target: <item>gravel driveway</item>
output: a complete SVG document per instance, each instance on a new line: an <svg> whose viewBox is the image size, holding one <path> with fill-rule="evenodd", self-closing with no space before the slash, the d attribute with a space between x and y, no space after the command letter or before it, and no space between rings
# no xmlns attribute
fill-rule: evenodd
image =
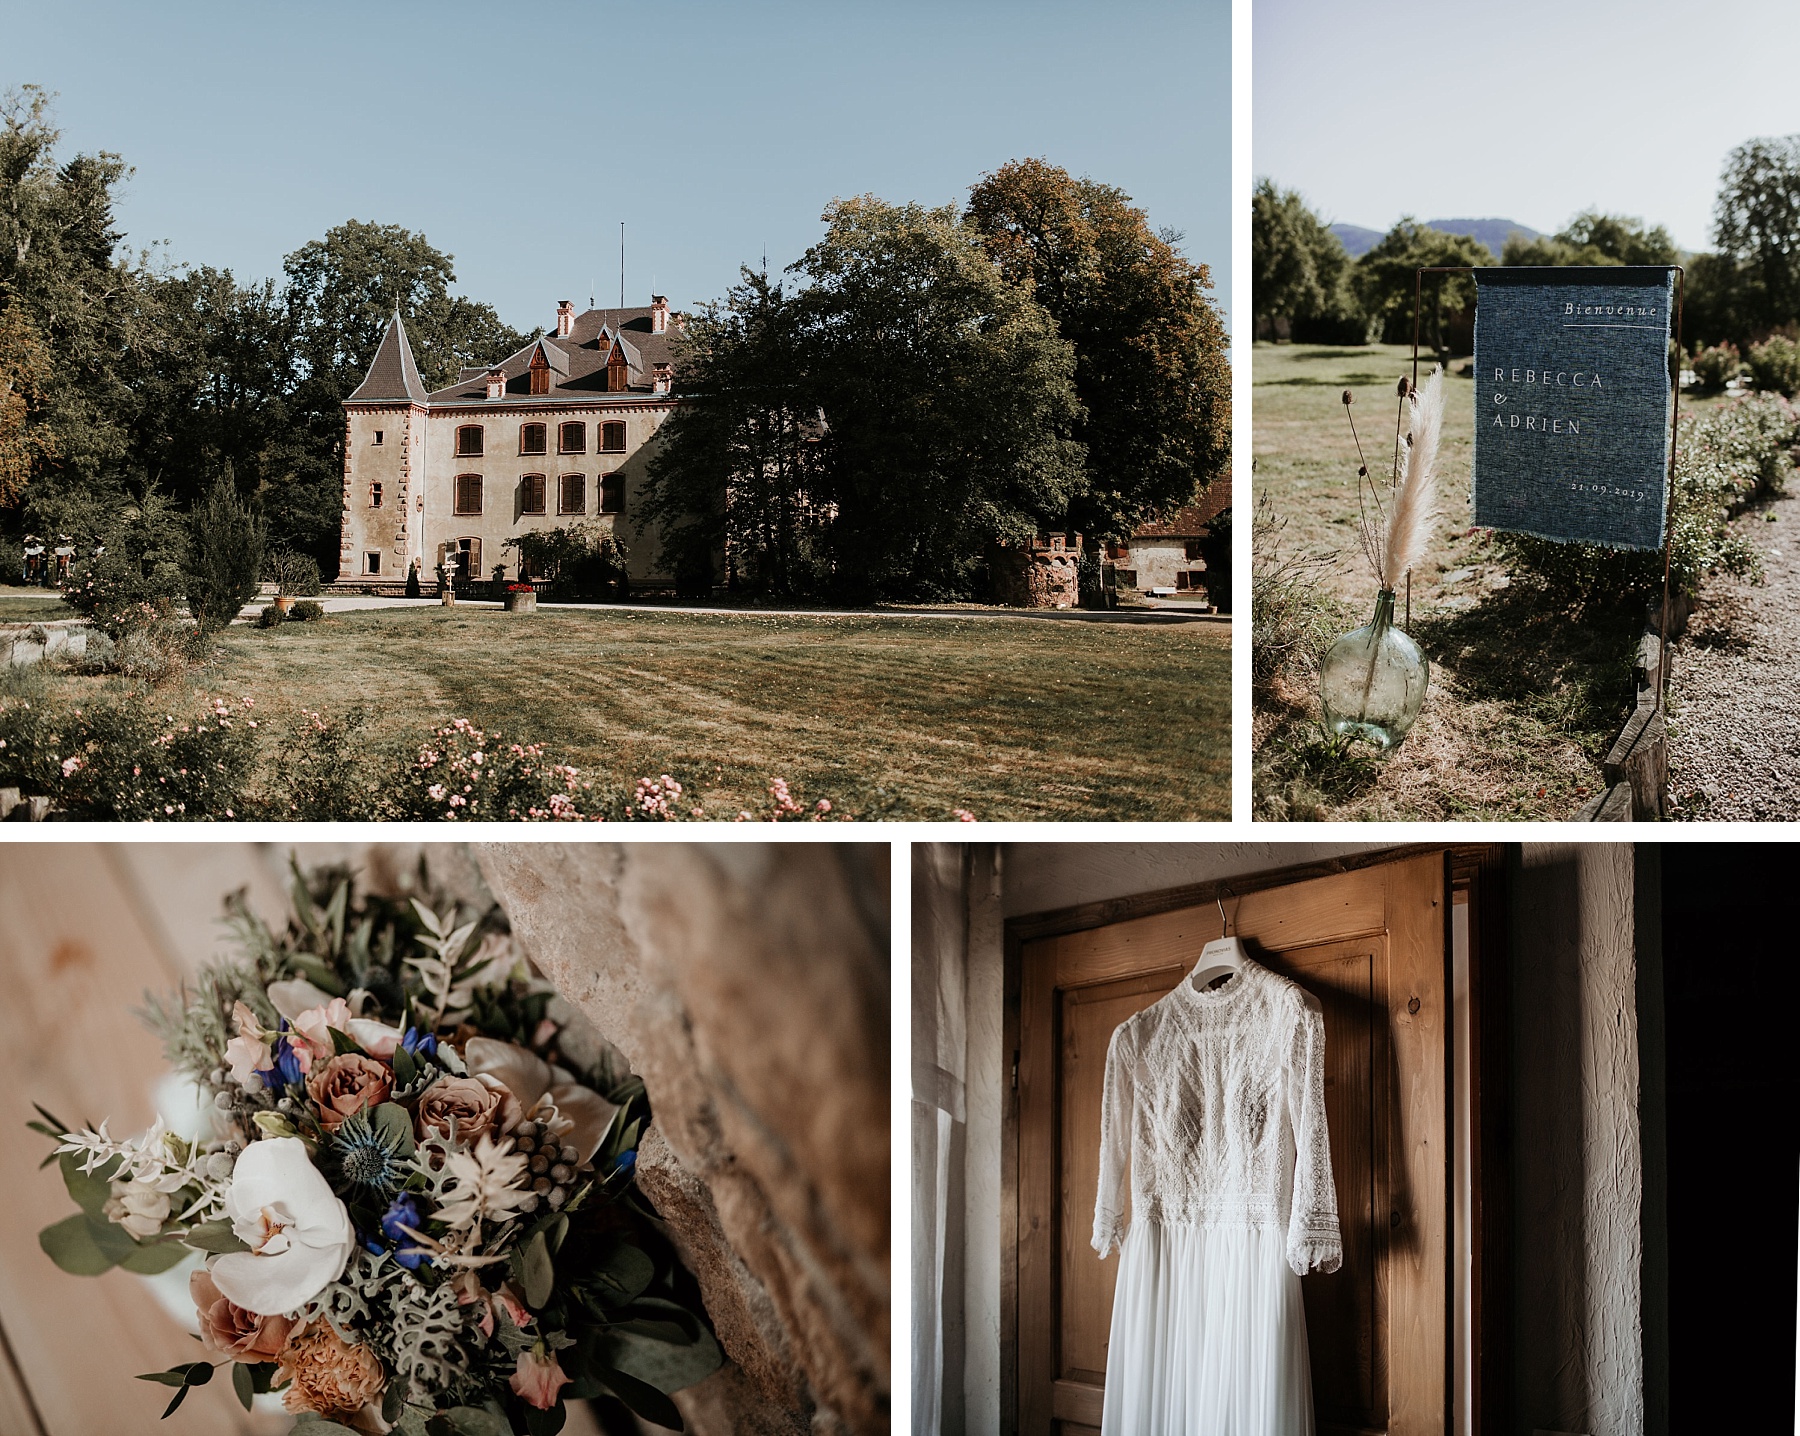
<svg viewBox="0 0 1800 1436"><path fill-rule="evenodd" d="M1747 538L1765 553L1766 584L1757 587L1726 576L1711 579L1672 661L1670 768L1673 817L1692 820L1800 820L1800 494L1792 493L1736 521Z"/></svg>

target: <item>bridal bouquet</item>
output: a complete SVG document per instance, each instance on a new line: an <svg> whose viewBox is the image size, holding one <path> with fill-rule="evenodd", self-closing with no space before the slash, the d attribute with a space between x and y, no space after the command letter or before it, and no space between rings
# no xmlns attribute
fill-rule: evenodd
<svg viewBox="0 0 1800 1436"><path fill-rule="evenodd" d="M41 1109L33 1128L55 1138L63 1179L82 1211L44 1230L39 1243L64 1271L91 1276L116 1266L149 1276L189 1259L199 1339L212 1356L140 1378L177 1388L164 1416L224 1368L246 1409L258 1393L276 1391L310 1436L349 1431L428 1436L545 1436L563 1427L565 1399L612 1396L649 1421L680 1430L681 1416L668 1394L705 1377L722 1360L688 1276L633 1181L636 1147L649 1113L643 1087L619 1057L518 960L499 909L469 917L447 901L357 899L343 874L294 871L294 916L278 936L235 902L232 919L243 953L146 1011L173 1065L196 1082L211 1110L211 1131L184 1137L159 1121L141 1136L121 1141L102 1124L74 1130Z"/></svg>

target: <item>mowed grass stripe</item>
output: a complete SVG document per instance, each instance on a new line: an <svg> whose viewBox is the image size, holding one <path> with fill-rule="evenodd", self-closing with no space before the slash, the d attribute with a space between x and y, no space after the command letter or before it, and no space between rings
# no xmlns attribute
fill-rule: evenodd
<svg viewBox="0 0 1800 1436"><path fill-rule="evenodd" d="M669 772L710 807L759 808L769 780L783 776L801 796L874 817L940 819L959 806L991 819L1224 819L1229 809L1229 629L1219 625L1139 626L1044 620L671 614L545 611L526 619L489 610L427 608L346 614L273 632L236 629L220 640L217 659L190 680L197 690L249 692L274 719L306 707L333 715L360 701L370 710L373 742L387 745L458 715L515 740L541 740L570 762L618 781Z"/></svg>

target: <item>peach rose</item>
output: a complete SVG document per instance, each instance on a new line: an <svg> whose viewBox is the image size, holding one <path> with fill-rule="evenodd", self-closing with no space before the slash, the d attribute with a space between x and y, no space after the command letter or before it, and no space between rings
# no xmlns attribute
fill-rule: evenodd
<svg viewBox="0 0 1800 1436"><path fill-rule="evenodd" d="M382 1063L359 1054L349 1053L335 1056L307 1079L307 1091L320 1109L320 1124L329 1132L335 1131L346 1119L358 1111L378 1105L388 1098L391 1088L391 1072Z"/></svg>
<svg viewBox="0 0 1800 1436"><path fill-rule="evenodd" d="M378 1358L368 1345L345 1343L327 1323L320 1322L295 1333L281 1353L274 1385L292 1382L283 1396L283 1404L290 1413L312 1412L328 1419L352 1415L380 1398L386 1380Z"/></svg>
<svg viewBox="0 0 1800 1436"><path fill-rule="evenodd" d="M547 1411L556 1405L560 1388L572 1380L562 1371L554 1353L539 1351L536 1347L518 1352L515 1372L508 1380L514 1392L530 1405Z"/></svg>
<svg viewBox="0 0 1800 1436"><path fill-rule="evenodd" d="M453 1118L458 1141L470 1145L496 1125L506 1090L501 1084L467 1076L449 1076L440 1079L427 1089L419 1101L415 1121L417 1137L422 1141L434 1136L449 1141Z"/></svg>
<svg viewBox="0 0 1800 1436"><path fill-rule="evenodd" d="M198 1269L190 1275L190 1295L195 1302L202 1341L208 1349L240 1362L253 1364L274 1361L281 1353L295 1322L283 1316L262 1316L249 1312L222 1296L207 1269Z"/></svg>

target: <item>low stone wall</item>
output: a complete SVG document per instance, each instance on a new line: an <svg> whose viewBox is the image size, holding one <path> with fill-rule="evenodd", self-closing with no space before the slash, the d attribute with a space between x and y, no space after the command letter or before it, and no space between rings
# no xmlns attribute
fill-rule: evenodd
<svg viewBox="0 0 1800 1436"><path fill-rule="evenodd" d="M89 628L81 622L36 624L25 627L0 629L0 667L29 665L51 656L79 657L85 653Z"/></svg>

